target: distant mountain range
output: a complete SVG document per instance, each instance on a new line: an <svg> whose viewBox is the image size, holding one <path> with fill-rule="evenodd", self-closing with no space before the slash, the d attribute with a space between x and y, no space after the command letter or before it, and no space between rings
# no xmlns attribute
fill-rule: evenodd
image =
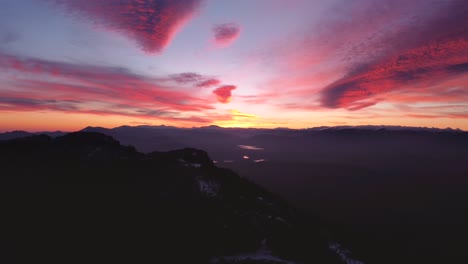
<svg viewBox="0 0 468 264"><path fill-rule="evenodd" d="M152 152L144 155L131 147L123 146L109 136L94 132L76 132L53 138L46 135L37 135L0 142L1 169L0 185L3 230L0 239L3 251L0 257L3 263L29 263L33 262L62 263L298 263L345 263L348 259L346 251L330 239L326 228L317 221L303 214L289 205L284 200L229 170L216 167L204 151L188 148L166 152Z"/></svg>
<svg viewBox="0 0 468 264"><path fill-rule="evenodd" d="M216 160L238 160L244 156L238 145L259 146L268 150L273 150L281 146L283 152L297 152L297 148L306 148L313 147L317 152L317 142L332 142L342 139L354 139L379 140L382 136L387 141L394 139L399 140L405 137L410 140L417 135L417 137L431 140L443 138L467 138L468 132L457 129L448 129L390 126L350 126L320 127L305 129L291 129L285 128L267 129L245 128L224 128L216 126L210 126L195 128L181 128L161 125L163 126L123 126L110 129L99 127L86 127L81 131L102 133L113 137L124 145L130 145L136 147L138 151L147 153L154 151L166 151L188 147L192 147L206 150ZM33 135L45 134L54 137L66 134L66 132L37 132L13 131L0 134L0 140L5 140Z"/></svg>
<svg viewBox="0 0 468 264"><path fill-rule="evenodd" d="M16 131L12 131L8 132L0 133L0 140L8 140L17 138L26 137L34 135L43 135L41 134L47 135L53 137L61 136L67 134L68 132L57 131L53 132L44 131L42 132L29 132L25 131L17 130Z"/></svg>
<svg viewBox="0 0 468 264"><path fill-rule="evenodd" d="M247 137L262 134L283 134L285 133L292 136L296 136L314 132L350 131L351 130L376 131L396 131L438 133L463 133L463 130L450 128L442 129L438 128L416 127L394 126L331 126L333 127L325 126L301 129L279 128L270 129L258 128L225 128L213 125L209 126L189 128L180 128L172 126L167 126L163 125L155 126L141 125L143 126L122 126L109 129L110 128L96 127L85 127L82 131L106 132L111 131L122 131L135 130L146 131L151 130L160 132L165 131L170 135L170 131L191 132L205 132L207 133L215 131L242 137ZM28 132L20 130L16 130L2 133L0 133L0 140L7 140L27 136L45 134L54 137L65 135L70 132L56 131Z"/></svg>

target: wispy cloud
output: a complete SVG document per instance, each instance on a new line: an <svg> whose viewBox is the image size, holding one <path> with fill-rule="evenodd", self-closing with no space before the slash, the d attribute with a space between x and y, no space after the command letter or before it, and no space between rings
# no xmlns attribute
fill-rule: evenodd
<svg viewBox="0 0 468 264"><path fill-rule="evenodd" d="M278 66L278 74L273 81L266 86L270 90L275 89L284 101L291 101L298 105L310 104L310 99L315 100L324 108L342 108L355 111L385 103L407 103L448 101L449 102L462 102L467 100L468 46L468 2L461 0L431 1L417 0L413 1L395 0L358 0L356 1L342 1L326 14L332 14L323 18L319 24L311 25L308 30L301 35L288 38L287 42L272 50L266 56L267 63ZM453 88L459 88L457 95L445 91ZM292 93L279 93L285 89L293 91ZM302 93L302 98L297 97Z"/></svg>
<svg viewBox="0 0 468 264"><path fill-rule="evenodd" d="M220 46L227 46L231 44L239 37L241 30L240 26L238 24L234 23L223 23L225 24L220 24L216 25L213 27L214 39L215 43Z"/></svg>
<svg viewBox="0 0 468 264"><path fill-rule="evenodd" d="M200 81L206 78L202 75L197 73L191 72L185 72L187 73L174 74L169 77L174 81L178 83L183 83L183 84L187 83L191 83Z"/></svg>
<svg viewBox="0 0 468 264"><path fill-rule="evenodd" d="M81 0L44 0L51 2L66 12L70 15L78 17L87 22L89 21L101 28L119 33L137 42L143 50L149 53L157 53L162 51L171 41L177 32L188 20L192 18L201 4L202 0L176 0L172 1L162 0L101 0L97 1Z"/></svg>
<svg viewBox="0 0 468 264"><path fill-rule="evenodd" d="M442 91L435 91L430 88L438 84L459 79L464 73L468 72L468 37L466 40L460 39L447 39L424 45L403 52L395 56L371 64L361 70L357 69L351 72L345 77L333 83L324 90L322 101L323 105L327 107L347 107L371 99L378 98L385 94L395 91L402 90L410 90L413 92L425 93L432 90L434 96L434 100L439 100L443 93ZM461 82L457 84L464 87L466 83ZM390 97L386 99L396 99L399 97Z"/></svg>
<svg viewBox="0 0 468 264"><path fill-rule="evenodd" d="M214 78L211 76L204 75L192 72L187 72L185 73L173 74L171 75L167 78L164 80L172 81L176 83L183 84L188 84L192 85L196 87L208 87L220 84L222 82L218 79Z"/></svg>
<svg viewBox="0 0 468 264"><path fill-rule="evenodd" d="M357 1L356 6L352 6L350 13L345 13L348 17L352 18L348 24L339 23L333 24L337 32L346 32L346 28L352 28L353 34L357 34L358 39L352 36L342 36L351 43L350 49L342 48L344 62L347 70L345 76L328 85L322 92L322 103L324 107L357 109L374 105L379 101L396 100L398 98L384 95L396 91L410 91L423 94L431 91L435 100L443 94L430 88L447 81L453 81L468 71L468 32L467 27L468 19L466 15L468 8L466 1L453 0L440 2L414 1L382 1L381 5L376 5L371 1ZM461 82L457 84L463 86L467 84ZM358 8L364 13L357 12Z"/></svg>
<svg viewBox="0 0 468 264"><path fill-rule="evenodd" d="M167 85L159 80L165 78L152 78L136 74L124 68L75 64L20 57L0 53L0 69L8 81L4 82L0 90L0 110L31 111L44 109L71 112L124 115L129 116L171 118L172 119L183 118L202 121L200 117L195 116L209 115L209 111L214 109L212 100L193 89L189 90Z"/></svg>

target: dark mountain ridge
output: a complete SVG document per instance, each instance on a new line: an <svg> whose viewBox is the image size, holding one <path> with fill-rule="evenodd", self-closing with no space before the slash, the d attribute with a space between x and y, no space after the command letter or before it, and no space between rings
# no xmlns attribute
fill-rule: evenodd
<svg viewBox="0 0 468 264"><path fill-rule="evenodd" d="M40 135L0 142L0 149L2 174L0 178L2 209L4 228L0 238L4 263L27 263L33 261L60 263L101 263L105 262L150 263L343 263L338 255L330 250L325 228L317 221L296 210L279 197L226 169L216 167L206 152L191 148L165 152L139 153L132 147L123 146L112 137L94 132L77 132L54 138L44 135Z"/></svg>
<svg viewBox="0 0 468 264"><path fill-rule="evenodd" d="M132 145L139 151L145 153L170 151L185 148L204 149L217 167L229 168L242 177L284 197L295 206L320 217L325 222L332 225L332 229L359 259L367 263L468 263L468 255L464 249L468 235L468 207L466 203L468 183L468 132L454 129L415 128L398 126L324 127L305 129L254 129L209 127L187 128L141 126L137 127L124 126L112 129L87 127L84 131L93 131L110 135L125 145ZM181 166L192 168L199 166L198 162L188 162Z"/></svg>
<svg viewBox="0 0 468 264"><path fill-rule="evenodd" d="M7 140L35 135L48 135L52 137L55 137L64 135L68 132L57 131L53 131L49 132L50 131L36 132L29 132L20 130L16 130L14 131L0 133L0 140Z"/></svg>

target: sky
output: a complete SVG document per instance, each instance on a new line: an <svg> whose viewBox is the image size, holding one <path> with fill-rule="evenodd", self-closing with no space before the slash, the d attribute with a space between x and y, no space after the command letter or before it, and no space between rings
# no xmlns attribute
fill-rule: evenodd
<svg viewBox="0 0 468 264"><path fill-rule="evenodd" d="M298 128L345 125L394 125L468 129L468 3L464 0L235 0L1 0L0 5L0 131L22 130L35 131L54 130L73 131L89 126L114 127L124 125L170 125L184 127L216 125L227 127Z"/></svg>

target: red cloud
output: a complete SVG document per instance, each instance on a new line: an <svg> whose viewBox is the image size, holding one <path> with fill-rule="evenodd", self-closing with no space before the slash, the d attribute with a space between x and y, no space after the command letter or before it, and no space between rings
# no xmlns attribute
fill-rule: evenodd
<svg viewBox="0 0 468 264"><path fill-rule="evenodd" d="M0 94L2 110L28 109L33 110L45 109L80 112L109 112L108 108L123 115L161 116L177 116L183 112L199 112L213 109L209 100L197 97L196 91L189 92L184 89L177 90L177 87L162 85L158 80L135 74L121 68L63 63L30 58L20 58L9 55L0 54L0 71L4 72L6 78L11 71L14 75L26 73L22 78L10 78L0 90ZM47 75L46 79L41 77Z"/></svg>
<svg viewBox="0 0 468 264"><path fill-rule="evenodd" d="M445 100L453 96L443 92L445 86L439 86L437 90L429 89L440 84L456 80L465 73L468 72L468 40L458 39L456 40L448 39L415 48L367 67L361 72L357 72L339 80L328 87L323 91L323 95L322 102L324 106L331 107L340 107L353 108L354 104L362 105L364 101L374 98L379 98L381 95L400 90L424 93L431 91L433 101ZM461 81L455 84L463 87L467 84ZM399 97L397 96L384 97L389 100L396 99Z"/></svg>
<svg viewBox="0 0 468 264"><path fill-rule="evenodd" d="M344 52L348 70L346 76L328 85L322 92L322 101L323 106L334 108L346 108L353 110L373 105L378 101L389 101L398 102L398 97L389 94L397 91L418 93L433 101L448 100L452 99L452 95L442 93L449 82L459 87L467 87L463 81L453 82L468 72L468 31L466 30L468 5L466 1L450 0L440 4L429 4L425 1L389 1L388 7L371 12L375 5L369 5L369 1L358 2L360 7L367 5L363 12L369 13L373 23L363 22L358 16L357 21L344 25L340 23L335 25L335 32L355 32L358 36L346 36L352 49ZM361 12L350 14L365 17ZM386 34L377 34L377 30L383 30ZM343 30L350 27L355 29L351 31Z"/></svg>
<svg viewBox="0 0 468 264"><path fill-rule="evenodd" d="M234 23L224 23L226 24L221 24L213 26L214 37L215 43L222 46L226 46L231 44L235 39L237 39L240 34L240 26Z"/></svg>
<svg viewBox="0 0 468 264"><path fill-rule="evenodd" d="M194 115L182 115L178 112L174 112L134 107L129 105L125 105L102 103L100 108L89 108L85 103L77 101L68 101L44 99L30 98L36 96L32 94L27 97L7 98L0 94L0 111L35 111L48 110L59 111L67 113L71 113L90 114L104 116L113 115L131 117L142 118L180 123L191 123L210 124L215 121L222 120L228 120L232 118L225 115L214 115L204 114L203 117Z"/></svg>
<svg viewBox="0 0 468 264"><path fill-rule="evenodd" d="M0 69L7 81L0 88L0 111L36 111L47 110L71 113L83 113L97 115L114 115L149 119L161 121L168 121L180 125L209 124L215 121L232 120L233 115L214 113L213 100L205 99L205 93L200 89L190 89L182 88L173 85L178 80L183 84L187 82L192 83L201 80L212 80L205 76L195 73L184 73L158 78L151 78L133 73L123 68L76 64L13 56L0 53ZM227 85L220 87L214 91L220 102L227 103L235 86ZM168 79L173 82L167 86Z"/></svg>
<svg viewBox="0 0 468 264"><path fill-rule="evenodd" d="M175 1L157 0L101 0L97 1L81 0L49 0L65 9L69 14L81 16L85 20L89 20L99 26L109 30L117 32L137 41L144 51L151 53L161 52L170 42L178 30L194 15L202 0L179 0Z"/></svg>
<svg viewBox="0 0 468 264"><path fill-rule="evenodd" d="M229 103L231 99L232 94L232 90L236 89L236 86L232 85L226 85L219 87L212 92L217 96L218 101L221 103Z"/></svg>
<svg viewBox="0 0 468 264"><path fill-rule="evenodd" d="M360 110L384 102L393 103L444 102L457 102L466 104L468 95L467 83L468 63L468 16L468 2L461 0L451 0L430 2L422 0L380 0L378 5L372 0L357 0L355 1L341 1L331 10L335 15L322 18L321 23L311 27L305 33L285 38L285 42L263 55L270 68L274 63L278 68L278 73L270 83L264 85L269 89L279 93L287 87L288 92L281 97L282 102L295 103L302 109L316 99L322 108L342 108L350 110ZM449 88L460 88L457 94L445 92ZM305 91L300 97L294 91Z"/></svg>

